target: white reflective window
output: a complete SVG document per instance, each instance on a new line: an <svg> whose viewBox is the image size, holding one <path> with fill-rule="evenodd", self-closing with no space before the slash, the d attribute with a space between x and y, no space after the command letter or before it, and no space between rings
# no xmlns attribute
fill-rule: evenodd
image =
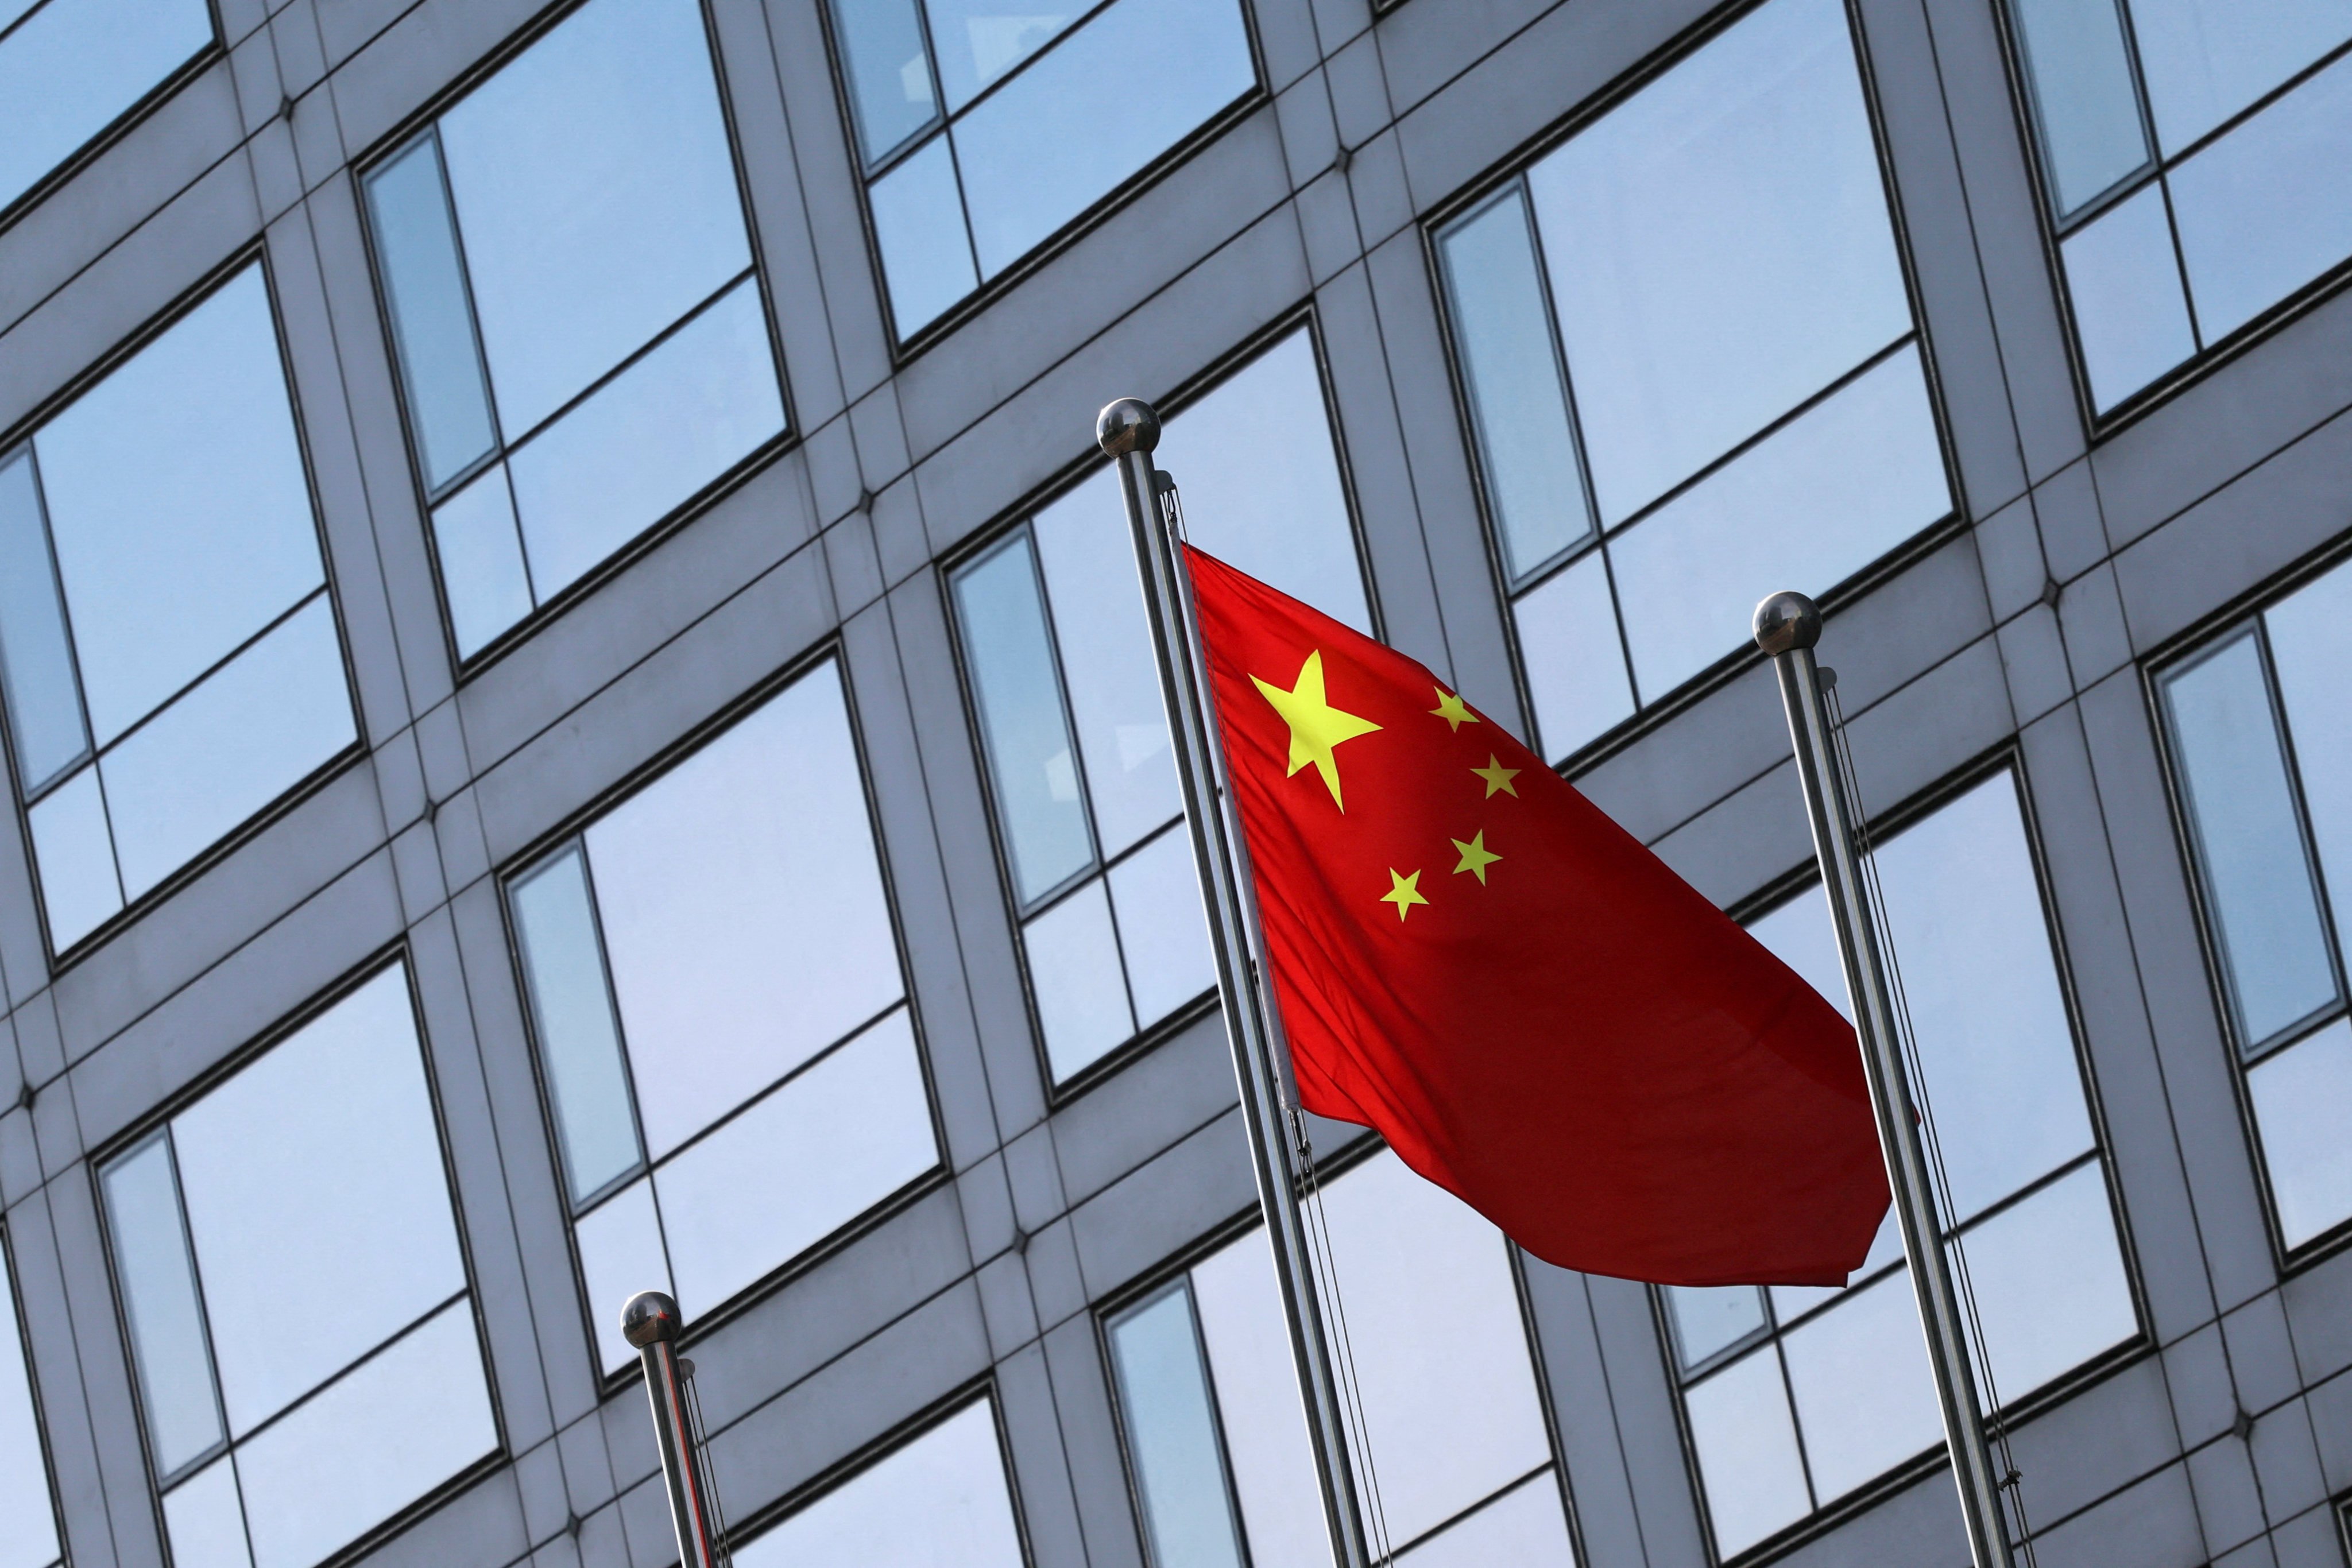
<svg viewBox="0 0 2352 1568"><path fill-rule="evenodd" d="M327 1558L494 1451L499 1443L416 1022L403 967L382 972L213 1088L100 1171L107 1223L147 1431L175 1562L303 1568Z"/></svg>
<svg viewBox="0 0 2352 1568"><path fill-rule="evenodd" d="M203 0L11 0L0 7L0 105L5 105L6 135L0 138L0 208L6 207L155 89L215 40L210 7Z"/></svg>
<svg viewBox="0 0 2352 1568"><path fill-rule="evenodd" d="M733 1553L739 1568L866 1568L887 1563L914 1568L1023 1568L1024 1558L1004 1455L999 1441L992 1401L984 1399L967 1406L813 1501Z"/></svg>
<svg viewBox="0 0 2352 1568"><path fill-rule="evenodd" d="M1384 1152L1324 1187L1324 1204L1370 1446L1354 1456L1366 1497L1376 1476L1387 1540L1402 1560L1433 1568L1462 1562L1572 1564L1566 1519L1507 1239L1487 1222ZM1227 1508L1237 1513L1251 1563L1324 1563L1329 1552L1286 1330L1263 1230L1252 1230L1109 1322L1124 1433L1157 1568L1206 1568L1237 1560L1219 1531Z"/></svg>
<svg viewBox="0 0 2352 1568"><path fill-rule="evenodd" d="M1885 914L1916 1036L1925 1102L1949 1175L1946 1242L1970 1272L1984 1330L1992 1395L2011 1403L2135 1336L2139 1331L2014 779L2005 772L1982 782L1875 848ZM1941 1444L1942 1435L1909 1277L1891 1216L1847 1287L1663 1291L1715 1545L1728 1558ZM1751 923L1751 933L1843 1010L1848 1003L1827 912L1814 889Z"/></svg>
<svg viewBox="0 0 2352 1568"><path fill-rule="evenodd" d="M19 1322L11 1258L5 1257L7 1236L0 1231L0 1329L8 1333L8 1343L0 1344L0 1519L8 1521L8 1530L0 1532L0 1568L47 1568L61 1562L60 1531L55 1515L45 1449L41 1438L33 1391L28 1349L15 1332Z"/></svg>
<svg viewBox="0 0 2352 1568"><path fill-rule="evenodd" d="M1835 0L1771 0L1694 51L1438 235L1442 270L1490 515L1512 591L1519 649L1544 756L1559 759L1745 646L1754 604L1778 586L1825 591L1950 512L1951 499L1846 16Z"/></svg>
<svg viewBox="0 0 2352 1568"><path fill-rule="evenodd" d="M589 0L365 177L370 229L459 654L469 655L727 473L784 429L784 410L702 15L695 0Z"/></svg>
<svg viewBox="0 0 2352 1568"><path fill-rule="evenodd" d="M2352 257L2352 10L2336 0L2011 0L2052 204L2060 218L2064 270L2095 406L2106 411Z"/></svg>
<svg viewBox="0 0 2352 1568"><path fill-rule="evenodd" d="M2352 1220L2352 1159L2338 1131L2352 1110L2352 1025L2346 1017L2344 926L2352 879L2352 715L2341 694L2352 654L2352 566L2338 566L2196 651L2158 677L2173 765L2230 1034L2245 1066L2248 1095L2280 1234L2288 1249L2299 1248Z"/></svg>
<svg viewBox="0 0 2352 1568"><path fill-rule="evenodd" d="M1063 1082L1198 1002L1216 981L1130 536L1114 471L1103 468L954 571L951 582L960 640L1002 845L1020 912L1028 978L1053 1078ZM1283 339L1167 421L1158 456L1180 486L1190 539L1209 552L1369 633L1370 612L1311 333L1303 328Z"/></svg>
<svg viewBox="0 0 2352 1568"><path fill-rule="evenodd" d="M913 336L986 280L1002 274L1256 86L1247 24L1239 0L1115 0L1100 5L999 0L834 0L834 35L850 91L892 316L900 340Z"/></svg>
<svg viewBox="0 0 2352 1568"><path fill-rule="evenodd" d="M840 674L830 663L803 676L512 879L509 893L541 1063L571 1201L600 1364L613 1371L636 1359L618 1332L619 1307L638 1290L672 1289L690 1319L709 1312L936 1166L939 1151Z"/></svg>
<svg viewBox="0 0 2352 1568"><path fill-rule="evenodd" d="M236 275L0 458L0 642L10 738L33 831L36 864L53 946L66 950L353 743L356 727L268 291L257 263Z"/></svg>

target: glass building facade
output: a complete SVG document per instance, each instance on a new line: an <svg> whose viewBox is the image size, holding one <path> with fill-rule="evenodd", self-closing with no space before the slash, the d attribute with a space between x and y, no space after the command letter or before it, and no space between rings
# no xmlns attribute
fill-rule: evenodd
<svg viewBox="0 0 2352 1568"><path fill-rule="evenodd" d="M2337 0L0 0L0 708L12 818L0 871L0 1568L665 1568L675 1551L621 1302L646 1287L678 1296L736 1557L749 1568L1313 1568L1328 1562L1124 517L1092 421L1118 395L1153 399L1194 541L1425 663L1843 1006L1773 676L1748 641L1753 603L1782 587L1819 597L1948 1185L1943 1240L1968 1270L2038 1561L2107 1568L2345 1568L2352 1485L2352 11ZM1662 1290L1542 1264L1351 1127L1313 1126L1369 1534L1404 1568L1668 1568L1964 1560L1905 1262L1889 1234L1845 1288Z"/></svg>

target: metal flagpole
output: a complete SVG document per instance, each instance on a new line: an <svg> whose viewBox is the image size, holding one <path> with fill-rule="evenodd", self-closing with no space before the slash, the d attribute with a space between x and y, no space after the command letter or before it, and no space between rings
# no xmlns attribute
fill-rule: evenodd
<svg viewBox="0 0 2352 1568"><path fill-rule="evenodd" d="M1754 640L1777 665L1801 784L1852 1004L1869 1088L1976 1568L2009 1568L2011 1563L1996 1468L1987 1442L1977 1385L1971 1375L1961 1306L1946 1254L1885 971L1854 848L1855 814L1834 756L1814 651L1822 626L1819 608L1802 594L1781 591L1763 601L1754 614Z"/></svg>
<svg viewBox="0 0 2352 1568"><path fill-rule="evenodd" d="M1188 821L1214 942L1221 1002L1234 1055L1244 1115L1338 1568L1370 1568L1338 1392L1314 1285L1290 1145L1285 1135L1287 1082L1254 980L1262 975L1247 936L1251 929L1221 783L1223 760L1214 744L1202 660L1170 511L1161 494L1174 488L1151 463L1161 423L1150 403L1123 398L1104 408L1097 422L1098 444L1118 464L1150 620Z"/></svg>
<svg viewBox="0 0 2352 1568"><path fill-rule="evenodd" d="M696 1427L686 1380L688 1374L673 1348L683 1325L675 1299L661 1291L644 1291L630 1299L623 1311L623 1331L627 1342L640 1350L682 1568L726 1568L730 1560L723 1542L723 1530L698 1449Z"/></svg>

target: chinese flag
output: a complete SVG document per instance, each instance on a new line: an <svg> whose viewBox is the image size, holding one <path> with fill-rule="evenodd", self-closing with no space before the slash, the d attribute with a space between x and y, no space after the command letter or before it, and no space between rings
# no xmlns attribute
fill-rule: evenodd
<svg viewBox="0 0 2352 1568"><path fill-rule="evenodd" d="M1301 1100L1311 1112L1376 1128L1411 1167L1465 1199L1532 1254L1563 1267L1667 1284L1840 1284L1863 1260L1890 1199L1853 1031L1830 1003L1517 741L1419 664L1201 552L1187 549L1212 690Z"/></svg>

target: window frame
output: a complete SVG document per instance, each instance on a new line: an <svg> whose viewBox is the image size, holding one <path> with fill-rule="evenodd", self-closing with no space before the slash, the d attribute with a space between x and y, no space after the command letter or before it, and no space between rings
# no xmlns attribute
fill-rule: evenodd
<svg viewBox="0 0 2352 1568"><path fill-rule="evenodd" d="M0 1319L0 1329L13 1328L24 1365L34 1437L40 1458L57 1541L58 1568L71 1568L71 1543L42 1394L40 1374L43 1364L36 1357L23 1285L25 1273L16 1265L14 1228L0 1220L0 1288L7 1291L14 1312ZM143 1410L139 1420L143 1432Z"/></svg>
<svg viewBox="0 0 2352 1568"><path fill-rule="evenodd" d="M1088 451L935 559L931 566L949 632L948 640L1022 993L1031 1045L1050 1110L1061 1108L1216 1011L1221 1004L1218 986L1213 985L1058 1082L1055 1077L1024 934L1025 925L1155 842L1163 831L1190 832L1181 806L1173 824L1147 834L1112 858L1101 855L1091 796L1084 794L1086 775L1059 650L1059 637L1039 566L1040 592L1066 724L1069 726L1089 841L1096 846L1092 863L1024 905L993 777L971 661L955 598L956 579L1028 531L1034 517L1111 465L1091 443ZM1374 639L1386 642L1386 626L1318 309L1311 297L1282 313L1187 379L1154 407L1165 422L1202 401L1297 331L1306 330L1314 359L1350 537Z"/></svg>
<svg viewBox="0 0 2352 1568"><path fill-rule="evenodd" d="M370 727L359 696L360 685L307 423L271 260L264 238L257 236L236 246L159 311L78 371L0 434L0 461L36 456L32 443L52 420L234 282L250 266L257 266L269 308L275 351L284 381L307 504L321 567L321 584L251 632L232 650L176 690L108 745L120 745L323 593L334 628L353 738L254 812L81 936L60 946L54 938L44 886L36 867L27 877L50 978L58 977L289 814L368 752ZM20 773L11 716L0 700L0 765L9 786L9 801L30 862L32 805ZM59 574L59 601L87 726L87 694L79 690L79 653ZM104 751L93 739L83 758L43 783L40 799ZM52 573L58 573L52 521L44 497L41 524L50 543Z"/></svg>
<svg viewBox="0 0 2352 1568"><path fill-rule="evenodd" d="M571 848L580 850L600 957L604 958L603 913L594 901L593 868L584 852L584 833L592 824L664 778L799 681L831 662L838 673L846 718L904 992L899 1001L856 1026L806 1061L730 1109L679 1147L688 1147L778 1088L829 1058L892 1011L906 1009L924 1083L926 1105L938 1157L931 1167L762 1274L682 1330L681 1348L751 1312L953 1178L950 1140L890 856L846 647L836 632L761 678L564 815L559 821L489 869L499 894L500 934L545 1139L546 1166L562 1208L563 1234L591 1375L602 1398L643 1375L635 1364L608 1374L597 1351L598 1322L577 1237L577 1220L654 1169L657 1162L647 1157L635 1076L607 960L603 977L621 1050L639 1149L638 1164L576 1204L571 1196L564 1143L541 1037L513 897L514 887ZM740 1528L730 1531L739 1541L751 1533Z"/></svg>
<svg viewBox="0 0 2352 1568"><path fill-rule="evenodd" d="M946 110L926 0L914 0L939 110L932 122L867 162L845 51L831 0L817 1L849 178L853 183L877 306L892 370L901 370L1051 263L1139 194L1254 112L1274 101L1253 0L1237 0L1255 78L1253 85L1066 222L993 277L987 278L910 334L899 332L870 198L871 186L1023 73L1118 0L1079 0L1084 8L1048 44L1026 57L953 110ZM964 201L959 167L959 202Z"/></svg>
<svg viewBox="0 0 2352 1568"><path fill-rule="evenodd" d="M1952 1228L1946 1239L1974 1230L2095 1164L2099 1169L2137 1332L1987 1414L1988 1432L2019 1429L2157 1351L2152 1312L2116 1162L2114 1145L2066 936L2063 930L2021 740L2012 736L1861 823L1862 833L1874 849L2005 772L2012 785L2092 1135L2092 1146L2015 1187ZM1726 1555L1718 1549L1685 1388L1753 1352L1777 1347L1790 1331L1818 1319L1835 1301L1817 1302L1782 1322L1767 1299L1764 1325L1685 1371L1666 1287L1646 1286L1659 1358L1708 1562L1746 1568L1777 1560L1833 1532L1948 1464L1943 1440L1910 1456L1736 1552ZM1742 927L1819 892L1818 862L1808 856L1725 910ZM1784 1359L1780 1364L1809 1494L1813 1484ZM1856 1290L1907 1269L1907 1258L1856 1277L1846 1289Z"/></svg>
<svg viewBox="0 0 2352 1568"><path fill-rule="evenodd" d="M1909 346L1917 352L1951 506L1945 515L1814 596L1827 615L1856 602L1968 531L1972 515L1944 397L1943 383L1886 131L1886 120L1857 0L1842 0L1911 326L1907 332L1798 402L1614 525L1604 525L1592 497L1592 482L1548 270L1541 265L1543 239L1524 181L1532 168L1772 0L1729 0L1577 103L1546 128L1465 183L1418 220L1426 277L1495 603L1521 715L1530 731L1536 706L1517 623L1516 602L1630 528ZM1590 533L1514 580L1490 482L1463 348L1454 319L1443 235L1517 190L1526 214L1577 456ZM1673 688L1636 703L1632 714L1549 763L1571 780L1666 726L1768 659L1744 640ZM1614 569L1603 553L1612 608L1618 604ZM1622 611L1615 632L1633 672Z"/></svg>
<svg viewBox="0 0 2352 1568"><path fill-rule="evenodd" d="M2064 329L2063 336L2085 444L2097 445L2263 343L2352 283L2351 254L2210 343L2205 344L2102 413L2094 397L2074 300L2060 249L2063 239L2153 184L2158 188L2182 280L2182 298L2194 334L2202 337L2186 273L2166 174L2172 169L2223 138L2326 68L2352 57L2352 40L2341 42L2168 157L2158 146L2142 74L2136 26L2126 0L2115 0L2148 157L2138 168L2062 217L2054 193L2048 144L2014 0L1995 0L1995 29L2039 225L2044 260Z"/></svg>
<svg viewBox="0 0 2352 1568"><path fill-rule="evenodd" d="M2352 1016L2352 953L2347 952L2347 930L2336 923L2313 838L2305 790L2270 653L2266 612L2331 570L2352 563L2352 535L2347 533L2208 613L2138 663L2155 759L2214 1017L2215 1037L2224 1055L2273 1265L2283 1278L2300 1274L2352 1248L2352 1214L2298 1245L2287 1245L2252 1095L2250 1071ZM2240 1033L2227 964L2199 846L2197 829L2181 777L2183 758L2170 721L2164 687L2167 681L2248 634L2257 637L2263 674L2286 768L2297 824L2338 985L2336 1001L2275 1033L2252 1053Z"/></svg>
<svg viewBox="0 0 2352 1568"><path fill-rule="evenodd" d="M462 686L677 534L803 439L764 247L711 0L693 0L708 52L750 257L745 269L607 369L524 432L511 439L500 423L480 332L464 235L458 226L445 161L441 162L443 194L450 207L452 233L496 444L436 489L425 471L417 419L410 409L405 371L367 186L373 178L429 139L439 161L439 122L446 113L593 0L557 0L507 36L348 162L370 290L403 442L403 456L431 572L443 643L454 680ZM432 516L436 500L446 500L530 439L545 432L704 315L748 280L760 300L761 319L776 374L782 427L475 650L462 655Z"/></svg>
<svg viewBox="0 0 2352 1568"><path fill-rule="evenodd" d="M134 1408L143 1478L158 1541L169 1542L164 1506L167 1481L184 1481L238 1446L223 1412L221 1444L165 1476L152 1449L136 1361L137 1355L103 1185L103 1171L159 1137L170 1147L172 1121L236 1075L387 972L400 968L422 1068L464 1283L461 1291L481 1358L484 1388L496 1441L488 1452L397 1509L321 1560L321 1568L362 1557L512 1459L515 1452L481 1292L469 1225L414 953L404 936L381 948L208 1066L113 1135L89 1150L82 1162L108 1284L118 1346ZM243 1434L248 1441L305 1406L337 1382L455 1303L446 1300ZM209 1355L215 1352L200 1270L191 1238L189 1258ZM184 1190L179 1196L179 1217L184 1234L188 1221ZM215 1403L222 1398L216 1364L210 1373ZM175 1191L180 1190L176 1150L171 1151Z"/></svg>
<svg viewBox="0 0 2352 1568"><path fill-rule="evenodd" d="M1156 1284L1121 1292L1115 1306L1100 1306L1093 1313L1122 1474L1135 1522L1139 1559L1149 1568L1160 1568L1151 1543L1151 1531L1114 1335L1117 1322L1168 1295L1182 1293L1211 1413L1220 1473L1241 1568L1255 1568L1227 1440L1223 1410L1193 1297L1190 1266L1155 1270ZM1195 1245L1192 1262L1209 1255ZM1226 1240L1237 1240L1244 1230L1233 1232Z"/></svg>

